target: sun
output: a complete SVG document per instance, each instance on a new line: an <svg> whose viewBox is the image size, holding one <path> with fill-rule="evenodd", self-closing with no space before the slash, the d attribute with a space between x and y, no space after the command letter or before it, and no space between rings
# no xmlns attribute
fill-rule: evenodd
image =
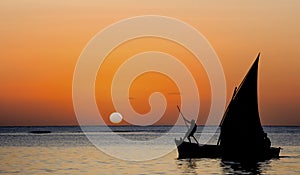
<svg viewBox="0 0 300 175"><path fill-rule="evenodd" d="M114 112L112 113L111 113L109 118L111 123L117 124L121 122L123 118L121 114L118 112Z"/></svg>

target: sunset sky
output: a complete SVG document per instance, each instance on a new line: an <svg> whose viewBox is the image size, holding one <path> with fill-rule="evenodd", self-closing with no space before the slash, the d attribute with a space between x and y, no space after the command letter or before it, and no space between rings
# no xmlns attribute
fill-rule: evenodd
<svg viewBox="0 0 300 175"><path fill-rule="evenodd" d="M259 108L262 124L267 125L300 125L300 31L300 0L268 0L262 1L256 0L246 1L218 0L203 1L193 0L183 1L175 0L153 1L108 0L66 1L46 0L42 1L32 0L0 0L0 84L0 125L77 125L72 102L72 82L74 69L81 52L92 37L104 28L120 20L134 16L147 15L161 15L176 18L185 22L194 27L205 36L215 50L223 67L227 85L228 100L230 99L234 87L239 85L258 53L261 52L258 84ZM201 104L199 124L203 124L208 113L210 104L210 87L207 77L201 65L197 65L192 55L179 45L173 42L157 38L148 37L127 42L121 45L110 54L100 70L99 74L105 75L105 79L96 79L96 98L99 109L106 109L99 112L106 118L114 111L108 89L114 72L125 59L137 53L152 50L167 52L182 61L191 71L200 89ZM144 113L149 110L148 97L154 91L160 91L164 93L168 103L166 114L159 124L172 124L177 117L178 113L174 105L180 104L178 90L173 81L162 75L149 73L137 78L130 89L131 103L137 112ZM150 82L160 82L155 84Z"/></svg>

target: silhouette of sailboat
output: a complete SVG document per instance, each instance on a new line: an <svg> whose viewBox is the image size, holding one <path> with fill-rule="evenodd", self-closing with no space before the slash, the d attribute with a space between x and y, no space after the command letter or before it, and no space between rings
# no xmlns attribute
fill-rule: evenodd
<svg viewBox="0 0 300 175"><path fill-rule="evenodd" d="M225 112L222 120L220 124L221 131L217 145L200 145L175 139L178 151L178 158L222 158L222 160L243 161L260 161L279 157L280 148L270 147L271 142L267 137L261 125L258 108L257 91L257 79L258 65L260 54L258 54L257 58L249 70L239 87L235 88L235 90L231 100Z"/></svg>

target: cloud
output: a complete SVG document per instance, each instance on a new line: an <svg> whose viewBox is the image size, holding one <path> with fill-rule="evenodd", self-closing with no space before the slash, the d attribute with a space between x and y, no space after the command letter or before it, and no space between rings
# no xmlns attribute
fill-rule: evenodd
<svg viewBox="0 0 300 175"><path fill-rule="evenodd" d="M172 95L180 95L180 93L178 92L170 92L167 94Z"/></svg>

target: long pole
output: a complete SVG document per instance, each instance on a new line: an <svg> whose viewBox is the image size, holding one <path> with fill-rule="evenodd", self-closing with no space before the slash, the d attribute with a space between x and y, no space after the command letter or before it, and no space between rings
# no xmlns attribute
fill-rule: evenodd
<svg viewBox="0 0 300 175"><path fill-rule="evenodd" d="M188 126L185 118L178 105L177 104L177 108L182 117L183 117L186 127L189 128Z"/></svg>

